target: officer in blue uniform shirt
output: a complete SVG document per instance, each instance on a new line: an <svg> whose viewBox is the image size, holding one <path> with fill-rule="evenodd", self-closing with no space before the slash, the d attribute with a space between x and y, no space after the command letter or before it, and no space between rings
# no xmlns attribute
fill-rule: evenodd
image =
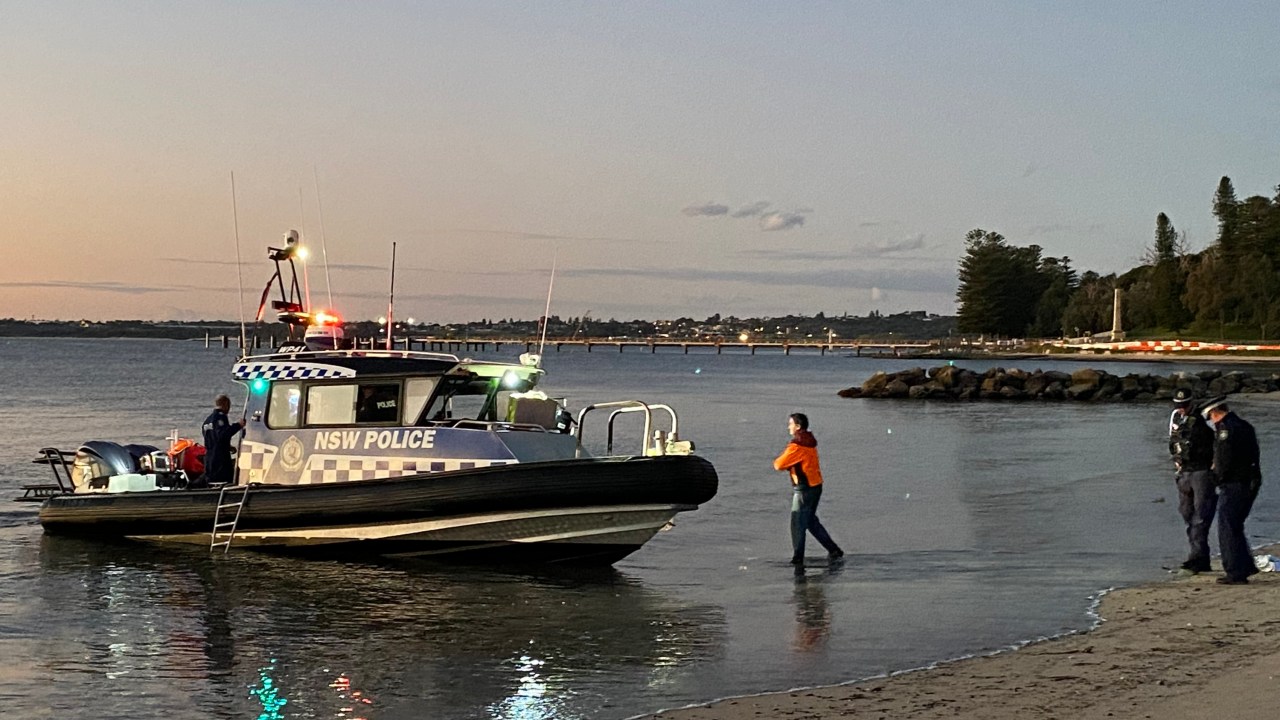
<svg viewBox="0 0 1280 720"><path fill-rule="evenodd" d="M231 443L235 435L243 431L246 423L243 419L233 423L229 419L227 414L231 406L229 396L219 394L215 399L215 409L205 420L202 426L203 439L206 450L204 475L202 479L192 483L192 487L200 487L216 484L226 484L234 481L234 465L231 454Z"/></svg>
<svg viewBox="0 0 1280 720"><path fill-rule="evenodd" d="M1216 581L1221 584L1248 584L1248 577L1258 572L1244 529L1244 523L1251 509L1261 484L1258 441L1253 426L1230 410L1223 397L1206 405L1201 414L1213 424L1215 434L1212 471L1218 490L1218 533L1224 571L1224 576Z"/></svg>
<svg viewBox="0 0 1280 720"><path fill-rule="evenodd" d="M1179 497L1178 511L1184 520L1190 549L1187 558L1180 566L1181 574L1196 574L1210 571L1210 555L1208 536L1217 507L1218 497L1212 478L1211 468L1213 457L1214 433L1207 421L1194 409L1192 392L1179 388L1173 398L1175 407L1171 420L1169 448L1176 470L1175 482Z"/></svg>

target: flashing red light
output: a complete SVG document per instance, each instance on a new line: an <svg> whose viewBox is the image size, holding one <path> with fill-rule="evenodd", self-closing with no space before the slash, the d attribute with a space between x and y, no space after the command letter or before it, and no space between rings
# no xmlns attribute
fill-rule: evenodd
<svg viewBox="0 0 1280 720"><path fill-rule="evenodd" d="M335 312L327 310L320 310L315 313L313 317L315 325L338 325L343 323L341 316Z"/></svg>

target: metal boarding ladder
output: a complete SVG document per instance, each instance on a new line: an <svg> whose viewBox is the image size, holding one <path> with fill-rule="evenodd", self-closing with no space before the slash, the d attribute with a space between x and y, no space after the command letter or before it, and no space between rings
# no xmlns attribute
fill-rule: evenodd
<svg viewBox="0 0 1280 720"><path fill-rule="evenodd" d="M219 493L211 535L210 551L214 552L220 545L223 549L223 555L227 554L233 541L240 517L244 506L247 502L251 483L247 483L243 485L227 485L222 487ZM228 511L235 509L234 517L229 521L221 521L221 516L224 511ZM227 502L238 492L238 501ZM224 535L226 539L218 539Z"/></svg>

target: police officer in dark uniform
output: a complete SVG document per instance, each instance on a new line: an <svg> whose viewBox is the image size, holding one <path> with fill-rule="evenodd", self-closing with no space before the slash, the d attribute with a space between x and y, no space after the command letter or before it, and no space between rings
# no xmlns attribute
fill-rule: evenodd
<svg viewBox="0 0 1280 720"><path fill-rule="evenodd" d="M231 442L235 435L243 431L245 426L244 419L231 423L227 414L231 406L229 396L219 394L215 399L215 409L205 420L202 426L203 439L206 450L205 461L205 470L203 478L192 483L190 487L202 487L214 484L228 484L234 480L234 466L231 454Z"/></svg>
<svg viewBox="0 0 1280 720"><path fill-rule="evenodd" d="M1253 426L1230 410L1224 398L1218 398L1205 406L1202 413L1213 425L1215 434L1212 470L1218 490L1218 532L1224 575L1216 581L1221 584L1248 584L1248 577L1258 572L1244 529L1244 524L1259 490L1261 483L1258 442Z"/></svg>
<svg viewBox="0 0 1280 720"><path fill-rule="evenodd" d="M1211 468L1213 457L1214 434L1207 421L1192 406L1193 398L1191 392L1185 389L1178 389L1173 397L1175 408L1171 420L1169 448L1176 470L1176 485L1179 497L1179 512L1185 522L1190 551L1179 570L1184 574L1195 574L1210 571L1210 556L1208 535L1218 503L1218 496L1212 479Z"/></svg>

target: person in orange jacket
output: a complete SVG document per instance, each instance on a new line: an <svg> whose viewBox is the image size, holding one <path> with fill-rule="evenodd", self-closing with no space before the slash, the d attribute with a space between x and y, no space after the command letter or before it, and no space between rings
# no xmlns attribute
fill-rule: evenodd
<svg viewBox="0 0 1280 720"><path fill-rule="evenodd" d="M823 481L818 458L816 437L809 431L809 419L804 413L792 413L788 420L788 430L792 439L782 453L774 460L773 465L776 470L789 472L794 492L791 515L791 534L793 549L792 565L803 565L806 532L811 533L827 551L831 560L839 560L844 554L817 517L817 509L821 497Z"/></svg>

